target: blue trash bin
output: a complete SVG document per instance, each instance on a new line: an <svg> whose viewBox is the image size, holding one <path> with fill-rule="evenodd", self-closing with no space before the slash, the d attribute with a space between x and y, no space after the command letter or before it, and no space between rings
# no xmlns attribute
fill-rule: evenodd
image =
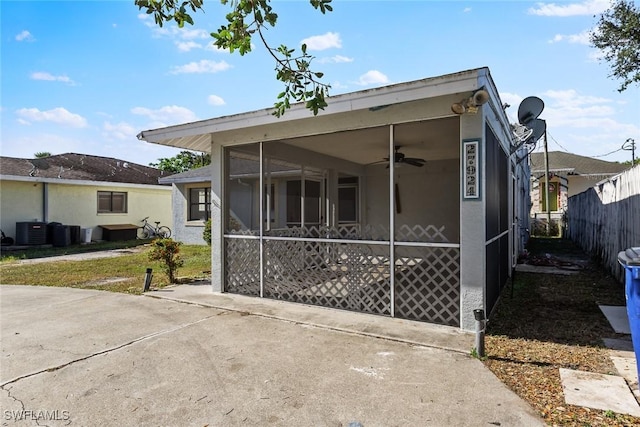
<svg viewBox="0 0 640 427"><path fill-rule="evenodd" d="M636 364L640 375L640 247L634 247L618 253L618 260L625 270L625 291L627 312L634 350L636 358Z"/></svg>

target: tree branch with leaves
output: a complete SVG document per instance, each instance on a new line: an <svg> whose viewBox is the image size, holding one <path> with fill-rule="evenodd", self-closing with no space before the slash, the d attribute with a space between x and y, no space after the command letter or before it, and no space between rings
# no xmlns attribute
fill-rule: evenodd
<svg viewBox="0 0 640 427"><path fill-rule="evenodd" d="M603 57L610 66L612 71L611 76L623 81L617 91L622 92L632 83L640 83L640 10L635 6L633 1L618 0L600 16L596 29L590 33L590 40L593 46L603 51Z"/></svg>
<svg viewBox="0 0 640 427"><path fill-rule="evenodd" d="M306 107L315 115L327 106L326 99L331 85L322 82L323 73L312 70L311 63L315 57L308 53L306 44L302 44L298 53L284 45L275 48L270 45L265 36L265 30L276 26L278 17L270 4L270 0L219 0L224 5L230 5L232 11L226 15L227 23L210 35L215 39L214 45L231 53L238 51L241 56L251 52L251 42L256 34L275 62L276 79L284 84L284 90L278 94L273 115L281 117L291 106L292 102L304 102ZM203 11L203 0L135 0L135 4L141 9L154 16L155 23L160 27L169 22L174 22L182 29L186 23L194 25L191 12ZM331 0L310 0L311 6L323 14L332 11Z"/></svg>
<svg viewBox="0 0 640 427"><path fill-rule="evenodd" d="M149 165L158 169L172 174L181 173L190 170L206 166L211 163L211 157L209 153L196 153L184 150L177 154L176 156L167 158L159 158L157 163L149 163Z"/></svg>

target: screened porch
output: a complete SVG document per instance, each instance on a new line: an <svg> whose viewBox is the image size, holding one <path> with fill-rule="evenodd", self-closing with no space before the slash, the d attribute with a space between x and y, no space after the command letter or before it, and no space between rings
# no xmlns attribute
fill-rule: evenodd
<svg viewBox="0 0 640 427"><path fill-rule="evenodd" d="M460 128L459 117L449 117L283 140L226 146L223 151L224 291L228 292L455 326L460 326Z"/></svg>

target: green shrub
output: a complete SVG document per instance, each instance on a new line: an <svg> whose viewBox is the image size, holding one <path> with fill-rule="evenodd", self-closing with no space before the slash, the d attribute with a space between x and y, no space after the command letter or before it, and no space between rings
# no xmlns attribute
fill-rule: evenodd
<svg viewBox="0 0 640 427"><path fill-rule="evenodd" d="M205 240L210 247L211 245L211 220L209 217L205 223L205 225L203 233L203 240Z"/></svg>
<svg viewBox="0 0 640 427"><path fill-rule="evenodd" d="M181 242L177 242L170 238L160 238L158 239L154 239L151 243L151 251L148 255L150 261L158 261L162 262L162 267L161 267L168 277L170 283L176 283L176 270L184 265L184 261L179 254Z"/></svg>

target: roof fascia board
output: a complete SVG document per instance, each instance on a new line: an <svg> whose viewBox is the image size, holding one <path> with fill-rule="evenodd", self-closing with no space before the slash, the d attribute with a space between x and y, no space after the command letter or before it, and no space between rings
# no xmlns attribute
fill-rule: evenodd
<svg viewBox="0 0 640 427"><path fill-rule="evenodd" d="M478 74L484 69L476 69L449 75L437 77L341 95L328 98L329 105L325 110L318 113L319 117L374 108L411 101L470 91L478 89ZM142 131L137 138L150 142L159 143L184 137L209 134L249 127L273 124L281 124L285 122L313 118L303 104L299 103L294 105L280 118L273 116L271 108L184 124L151 130Z"/></svg>
<svg viewBox="0 0 640 427"><path fill-rule="evenodd" d="M72 185L102 187L118 187L135 188L156 189L171 190L171 187L163 185L142 184L126 183L98 181L82 180L69 180L52 178L32 177L9 175L0 175L0 181L12 181L27 182L42 183L66 185Z"/></svg>
<svg viewBox="0 0 640 427"><path fill-rule="evenodd" d="M157 142L159 144L201 151L210 151L212 138L218 146L231 146L251 143L287 140L309 136L328 135L344 131L351 131L389 125L457 116L450 109L451 103L460 101L460 93L439 97L437 103L424 98L409 102L399 103L377 111L363 109L344 114L308 118L296 122L290 121L260 126L245 127L233 130L219 132L214 135L204 135L204 145L197 145L202 136L195 136L171 139Z"/></svg>
<svg viewBox="0 0 640 427"><path fill-rule="evenodd" d="M206 182L211 181L213 175L211 173L207 176L197 176L178 178L171 179L171 177L160 178L159 181L162 184L180 184L195 183Z"/></svg>

